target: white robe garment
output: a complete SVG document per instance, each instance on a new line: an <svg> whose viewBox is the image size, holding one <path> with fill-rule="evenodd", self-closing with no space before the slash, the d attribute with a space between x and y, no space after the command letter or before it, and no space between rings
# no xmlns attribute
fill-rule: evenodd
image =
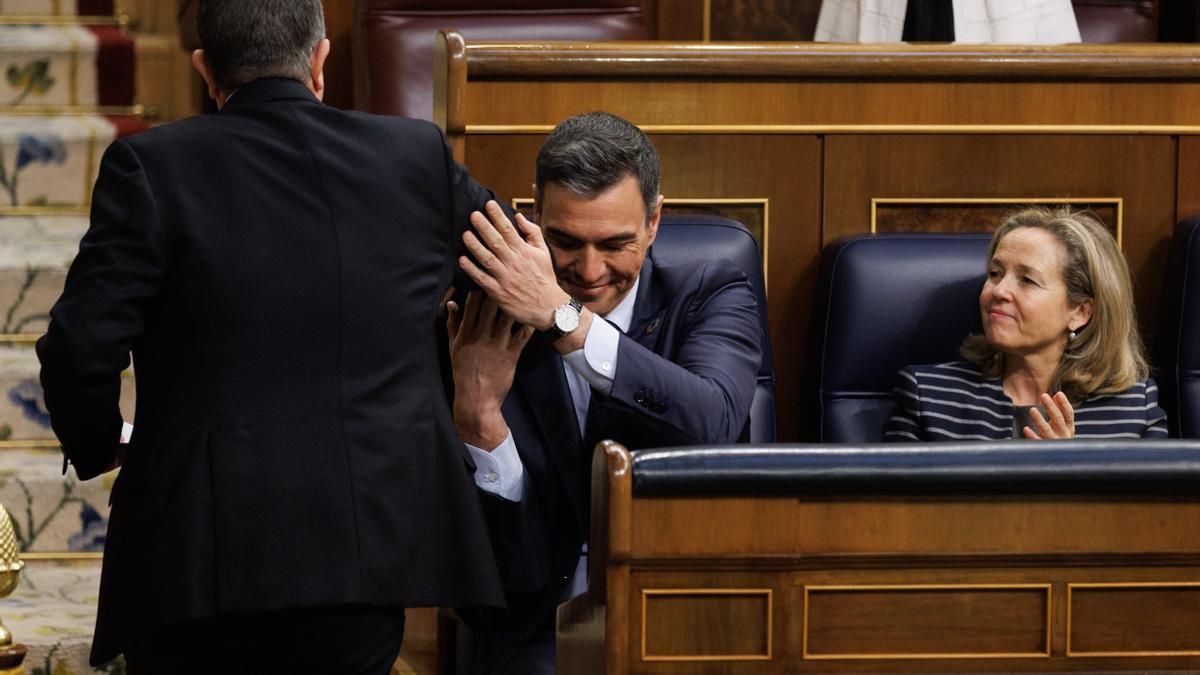
<svg viewBox="0 0 1200 675"><path fill-rule="evenodd" d="M1081 40L1071 0L952 0L956 43L1047 44L1075 43ZM862 43L901 42L908 0L823 0L815 35L817 42L858 42Z"/></svg>

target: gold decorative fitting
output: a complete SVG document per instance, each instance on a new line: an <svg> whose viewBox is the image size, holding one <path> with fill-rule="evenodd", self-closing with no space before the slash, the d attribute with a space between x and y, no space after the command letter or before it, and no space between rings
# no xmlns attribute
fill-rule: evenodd
<svg viewBox="0 0 1200 675"><path fill-rule="evenodd" d="M24 566L24 562L21 558L18 544L12 520L5 508L0 504L0 598L9 596L16 588L21 570ZM28 648L24 645L14 644L12 633L0 621L0 667L9 668L20 667Z"/></svg>

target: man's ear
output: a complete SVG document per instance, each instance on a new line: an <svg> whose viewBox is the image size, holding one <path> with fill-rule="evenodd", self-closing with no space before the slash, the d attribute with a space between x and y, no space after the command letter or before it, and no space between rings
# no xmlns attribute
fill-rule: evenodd
<svg viewBox="0 0 1200 675"><path fill-rule="evenodd" d="M191 58L192 64L205 82L209 96L220 105L221 101L221 95L216 83L211 69L205 57L203 49L197 49L192 52Z"/></svg>
<svg viewBox="0 0 1200 675"><path fill-rule="evenodd" d="M317 44L310 57L310 75L311 81L308 85L318 100L323 100L323 96L325 87L323 70L325 62L330 52L331 44L329 38L323 38Z"/></svg>
<svg viewBox="0 0 1200 675"><path fill-rule="evenodd" d="M647 246L652 245L656 239L658 227L661 219L662 209L665 199L663 195L658 195L656 201L653 213L647 221L647 226L649 230L649 238Z"/></svg>

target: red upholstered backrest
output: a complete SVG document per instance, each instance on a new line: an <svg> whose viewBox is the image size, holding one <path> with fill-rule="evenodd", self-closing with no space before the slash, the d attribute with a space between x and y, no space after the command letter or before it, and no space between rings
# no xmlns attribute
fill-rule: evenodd
<svg viewBox="0 0 1200 675"><path fill-rule="evenodd" d="M1122 42L1155 42L1158 38L1158 12L1157 3L1153 0L1073 0L1074 9L1083 42L1109 43Z"/></svg>
<svg viewBox="0 0 1200 675"><path fill-rule="evenodd" d="M460 31L467 40L641 40L647 38L641 0L356 0L355 50L356 88L356 108L373 112L431 119L435 36L438 30L453 29Z"/></svg>

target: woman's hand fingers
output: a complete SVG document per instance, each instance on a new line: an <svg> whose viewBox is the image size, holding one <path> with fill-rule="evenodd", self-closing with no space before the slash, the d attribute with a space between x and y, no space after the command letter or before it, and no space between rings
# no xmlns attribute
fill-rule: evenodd
<svg viewBox="0 0 1200 675"><path fill-rule="evenodd" d="M1054 400L1056 401L1065 421L1067 428L1071 431L1071 435L1073 436L1075 425L1074 412L1073 407L1065 393L1061 392L1055 393Z"/></svg>
<svg viewBox="0 0 1200 675"><path fill-rule="evenodd" d="M1068 398L1061 391L1053 396L1042 394L1040 398L1041 405L1045 408L1045 413L1035 407L1030 412L1031 426L1026 428L1026 437L1046 439L1069 439L1074 437L1075 430L1074 421L1074 411ZM1030 436L1030 432L1034 432L1034 436Z"/></svg>
<svg viewBox="0 0 1200 675"><path fill-rule="evenodd" d="M1049 439L1058 438L1052 426L1043 415L1040 410L1035 407L1030 412L1030 418L1032 422L1032 426L1036 431L1039 437L1043 439Z"/></svg>

